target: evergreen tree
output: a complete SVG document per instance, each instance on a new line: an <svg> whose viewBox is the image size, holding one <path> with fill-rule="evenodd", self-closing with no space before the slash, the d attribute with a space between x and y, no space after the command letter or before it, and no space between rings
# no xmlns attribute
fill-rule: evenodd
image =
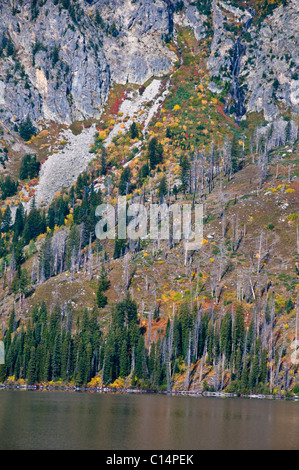
<svg viewBox="0 0 299 470"><path fill-rule="evenodd" d="M185 303L181 306L180 313L181 326L182 338L182 353L185 359L186 362L187 360L188 349L189 343L189 337L193 327L193 316L190 311L189 304Z"/></svg>
<svg viewBox="0 0 299 470"><path fill-rule="evenodd" d="M12 282L11 286L11 290L13 293L17 293L22 292L25 296L27 293L27 289L29 285L29 278L28 273L26 269L21 270L19 268Z"/></svg>
<svg viewBox="0 0 299 470"><path fill-rule="evenodd" d="M248 359L246 358L244 363L241 375L241 387L242 393L247 393L248 389L248 379L249 375L248 368Z"/></svg>
<svg viewBox="0 0 299 470"><path fill-rule="evenodd" d="M249 386L252 392L258 384L259 372L259 358L258 354L255 354L253 357L252 361L250 374L249 377Z"/></svg>
<svg viewBox="0 0 299 470"><path fill-rule="evenodd" d="M61 377L60 376L61 369L62 349L62 342L61 335L60 331L58 331L55 337L54 345L53 349L52 360L51 368L52 372L52 380L56 380Z"/></svg>
<svg viewBox="0 0 299 470"><path fill-rule="evenodd" d="M160 200L162 200L165 195L167 194L168 190L167 178L164 174L160 182L158 192Z"/></svg>
<svg viewBox="0 0 299 470"><path fill-rule="evenodd" d="M204 314L201 319L200 330L200 332L198 342L198 356L201 357L202 357L205 348L207 337L207 333L209 321L209 317L208 313L204 313Z"/></svg>
<svg viewBox="0 0 299 470"><path fill-rule="evenodd" d="M24 252L23 253L24 247L24 242L21 238L19 241L14 244L13 248L14 252L14 256L15 260L16 268L18 268L24 263L25 259Z"/></svg>
<svg viewBox="0 0 299 470"><path fill-rule="evenodd" d="M21 180L28 179L26 178L32 179L38 176L40 167L40 163L36 161L36 155L31 156L30 154L26 154L23 158L21 163L20 170L20 178Z"/></svg>
<svg viewBox="0 0 299 470"><path fill-rule="evenodd" d="M108 301L107 297L106 296L103 292L103 291L98 290L97 295L97 304L99 308L103 308L107 305Z"/></svg>
<svg viewBox="0 0 299 470"><path fill-rule="evenodd" d="M132 125L130 127L130 135L131 139L135 139L139 137L139 132L135 121L133 121Z"/></svg>
<svg viewBox="0 0 299 470"><path fill-rule="evenodd" d="M234 323L233 337L233 341L234 359L236 359L236 357L238 349L241 349L242 352L243 350L245 336L244 319L244 313L242 305L238 305L236 309L236 313Z"/></svg>
<svg viewBox="0 0 299 470"><path fill-rule="evenodd" d="M7 334L6 333L4 344L5 344L5 348L7 351L11 343L11 337L14 331L15 331L16 325L15 309L13 308L9 318Z"/></svg>
<svg viewBox="0 0 299 470"><path fill-rule="evenodd" d="M173 334L174 349L175 349L177 357L181 357L183 349L182 344L182 325L181 320L178 315L175 315L174 319Z"/></svg>
<svg viewBox="0 0 299 470"><path fill-rule="evenodd" d="M49 279L52 275L53 273L53 269L54 259L52 247L52 236L49 232L46 237L42 246L41 247L39 256L40 258L40 265L42 265L43 269L43 274L45 278L45 279Z"/></svg>
<svg viewBox="0 0 299 470"><path fill-rule="evenodd" d="M241 379L242 367L242 352L240 348L239 348L237 352L236 359L235 369L236 371L236 376L237 380L239 380Z"/></svg>
<svg viewBox="0 0 299 470"><path fill-rule="evenodd" d="M127 246L127 244L126 240L117 238L116 237L115 242L113 257L114 259L118 259L119 258L125 254L125 250Z"/></svg>
<svg viewBox="0 0 299 470"><path fill-rule="evenodd" d="M27 244L32 240L36 239L37 236L44 232L45 228L43 225L43 222L42 217L38 209L34 208L30 211L30 212L26 220L24 228L23 237L26 244Z"/></svg>
<svg viewBox="0 0 299 470"><path fill-rule="evenodd" d="M102 149L101 162L101 167L100 174L103 176L107 174L107 153L105 149L103 151Z"/></svg>
<svg viewBox="0 0 299 470"><path fill-rule="evenodd" d="M163 147L161 143L158 143L157 137L153 137L150 141L148 147L148 156L150 164L150 168L153 169L159 164L162 163L163 159Z"/></svg>
<svg viewBox="0 0 299 470"><path fill-rule="evenodd" d="M88 342L85 350L86 360L85 358L86 363L85 370L85 383L87 383L91 380L92 376L92 370L91 366L92 356L92 347L91 342Z"/></svg>
<svg viewBox="0 0 299 470"><path fill-rule="evenodd" d="M98 9L96 9L95 18L95 20L96 24L102 27L104 27L104 22Z"/></svg>
<svg viewBox="0 0 299 470"><path fill-rule="evenodd" d="M30 352L30 358L28 366L27 377L29 386L30 385L34 385L36 382L37 377L36 372L36 351L34 346L32 346Z"/></svg>
<svg viewBox="0 0 299 470"><path fill-rule="evenodd" d="M51 368L50 366L51 362L51 355L49 350L46 351L46 352L44 364L42 378L43 376L43 381L48 382L50 378Z"/></svg>
<svg viewBox="0 0 299 470"><path fill-rule="evenodd" d="M13 228L14 234L14 241L18 240L18 236L19 238L21 236L24 229L25 221L25 215L24 208L22 203L20 203L16 211L15 219Z"/></svg>
<svg viewBox="0 0 299 470"><path fill-rule="evenodd" d="M123 169L120 177L119 186L119 194L123 196L127 194L129 192L131 175L131 171L129 167L127 167Z"/></svg>
<svg viewBox="0 0 299 470"><path fill-rule="evenodd" d="M128 341L126 337L125 337L122 343L120 358L120 376L121 378L125 378L129 375L130 369L129 371L129 366L128 347Z"/></svg>
<svg viewBox="0 0 299 470"><path fill-rule="evenodd" d="M144 378L146 374L146 366L145 353L145 349L144 336L140 335L137 346L136 353L135 373L137 378L140 379Z"/></svg>
<svg viewBox="0 0 299 470"><path fill-rule="evenodd" d="M71 361L71 335L70 331L67 331L64 336L62 345L61 354L61 376L62 380L68 381L70 377Z"/></svg>
<svg viewBox="0 0 299 470"><path fill-rule="evenodd" d="M6 368L5 364L0 364L0 383L4 383L7 375L6 372Z"/></svg>
<svg viewBox="0 0 299 470"><path fill-rule="evenodd" d="M9 231L12 226L12 216L10 206L8 205L5 210L3 218L1 222L1 232L6 233Z"/></svg>
<svg viewBox="0 0 299 470"><path fill-rule="evenodd" d="M114 352L115 354L114 345L114 332L111 328L108 333L106 342L105 347L104 363L103 380L104 384L108 385L111 381L113 381L117 378L115 374L114 367Z"/></svg>
<svg viewBox="0 0 299 470"><path fill-rule="evenodd" d="M21 136L23 140L28 141L29 141L33 134L34 136L36 133L35 127L33 125L29 115L28 114L26 120L22 123L20 124L19 129L20 136Z"/></svg>
<svg viewBox="0 0 299 470"><path fill-rule="evenodd" d="M106 285L104 280L100 280L98 285L97 294L97 305L99 308L103 308L107 305L108 301L108 300L105 294L104 293L105 290L107 290L108 286L105 289Z"/></svg>
<svg viewBox="0 0 299 470"><path fill-rule="evenodd" d="M142 187L144 180L149 176L150 172L150 168L148 163L146 163L139 169L138 174L138 181L139 187Z"/></svg>
<svg viewBox="0 0 299 470"><path fill-rule="evenodd" d="M223 318L221 325L220 332L220 336L221 352L225 354L225 356L227 364L229 364L230 360L232 345L232 319L231 314L230 312L226 312Z"/></svg>
<svg viewBox="0 0 299 470"><path fill-rule="evenodd" d="M262 384L266 384L267 383L268 365L267 366L268 358L268 354L266 349L263 349L262 352L261 356L260 373L260 381Z"/></svg>
<svg viewBox="0 0 299 470"><path fill-rule="evenodd" d="M90 363L91 347L89 342L85 347L83 336L80 340L79 344L78 353L78 367L77 371L76 380L77 384L80 385L86 384L89 378L90 374Z"/></svg>
<svg viewBox="0 0 299 470"><path fill-rule="evenodd" d="M137 323L137 305L136 301L132 300L128 292L125 299L117 304L114 312L114 323L122 328L125 324L128 328L129 325Z"/></svg>
<svg viewBox="0 0 299 470"><path fill-rule="evenodd" d="M61 309L59 303L57 302L53 310L50 315L49 322L49 336L50 342L53 346L57 336L60 331L61 325Z"/></svg>
<svg viewBox="0 0 299 470"><path fill-rule="evenodd" d="M18 188L18 182L15 182L8 174L3 181L2 179L0 182L1 196L2 200L5 200L6 198L14 196L17 192Z"/></svg>
<svg viewBox="0 0 299 470"><path fill-rule="evenodd" d="M184 192L184 193L189 189L190 183L190 174L191 166L189 158L186 154L183 154L180 159L180 176L182 184L182 188Z"/></svg>
<svg viewBox="0 0 299 470"><path fill-rule="evenodd" d="M102 272L98 282L98 290L103 291L103 292L108 290L110 285L110 282L107 276L107 275L103 269Z"/></svg>

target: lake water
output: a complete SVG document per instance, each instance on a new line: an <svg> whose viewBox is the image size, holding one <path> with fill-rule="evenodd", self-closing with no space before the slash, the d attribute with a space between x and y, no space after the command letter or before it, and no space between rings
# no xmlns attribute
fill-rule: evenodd
<svg viewBox="0 0 299 470"><path fill-rule="evenodd" d="M62 449L75 450L155 450L266 449L299 449L299 402L251 399L172 396L149 394L106 394L73 392L23 391L0 390L0 449L30 450Z"/></svg>

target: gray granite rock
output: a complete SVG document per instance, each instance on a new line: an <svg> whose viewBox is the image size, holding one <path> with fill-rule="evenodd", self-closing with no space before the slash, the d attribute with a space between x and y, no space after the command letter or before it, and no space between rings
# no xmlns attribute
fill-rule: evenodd
<svg viewBox="0 0 299 470"><path fill-rule="evenodd" d="M212 37L208 66L211 78L210 90L219 95L227 83L236 84L236 78L231 74L233 50L238 40L237 26L245 25L251 14L249 9L234 2L211 0L210 31L207 25L207 16L200 11L192 0L183 0L184 8L175 11L176 2L172 0L100 0L71 2L72 8L66 9L61 1L51 0L36 3L37 7L33 9L31 0L23 0L21 7L13 9L13 3L9 0L3 0L0 5L0 42L1 46L0 65L0 120L8 125L23 122L29 113L34 123L39 120L66 123L91 117L99 118L113 82L143 84L151 77L161 77L171 72L178 56L167 46L167 38L176 33L176 26L191 27L198 41L207 36ZM298 70L299 66L298 23L299 0L290 0L287 5L276 8L261 24L254 22L240 41L242 46L238 79L247 113L254 111L263 112L266 120L278 119L282 103L296 114L299 110L299 89Z"/></svg>

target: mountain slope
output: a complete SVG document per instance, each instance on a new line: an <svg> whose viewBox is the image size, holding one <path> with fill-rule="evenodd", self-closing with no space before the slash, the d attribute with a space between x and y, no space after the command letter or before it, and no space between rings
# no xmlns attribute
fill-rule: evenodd
<svg viewBox="0 0 299 470"><path fill-rule="evenodd" d="M43 300L51 313L58 300L62 309L61 327L85 338L86 308L95 311L103 333L101 361L97 352L92 353L94 383L115 384L120 372L120 357L110 349L121 350L120 336L129 334L123 354L130 363L118 384L158 389L256 391L289 393L298 383L297 359L293 357L297 342L298 242L298 54L296 28L299 2L197 2L145 1L141 4L125 0L85 2L45 1L23 2L23 9L5 3L1 6L3 18L0 89L3 160L3 173L19 180L25 154L36 155L41 166L33 177L22 178L17 188L4 179L1 187L3 196L1 256L3 332L21 341L23 328L31 330L27 320ZM202 203L204 207L204 241L201 250L187 253L182 240L99 241L95 235L95 207L103 201L115 205L117 196L126 194L129 204L142 202L148 210L150 203ZM35 128L24 141L21 136L28 115ZM66 326L66 315L70 308L78 321L77 326ZM86 377L78 379L75 371L66 379L86 383ZM104 272L109 282L104 290L99 289ZM12 323L7 320L14 305L17 318ZM132 314L135 323L130 330L126 315ZM110 373L104 365L104 356L111 361ZM142 364L135 378L135 360ZM136 312L127 296L128 292L136 305ZM82 347L88 358L88 349L84 339ZM115 315L115 303L123 316ZM27 381L27 365L21 370ZM41 321L36 313L34 322L39 326ZM48 347L52 357L55 342ZM5 374L13 375L14 364ZM20 209L21 201L27 214Z"/></svg>

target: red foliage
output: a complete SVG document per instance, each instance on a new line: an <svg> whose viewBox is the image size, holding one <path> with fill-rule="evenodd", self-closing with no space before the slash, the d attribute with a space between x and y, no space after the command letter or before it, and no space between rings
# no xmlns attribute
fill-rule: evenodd
<svg viewBox="0 0 299 470"><path fill-rule="evenodd" d="M114 102L110 109L110 114L114 114L114 115L118 113L119 111L119 109L124 99L126 98L125 93L122 93L121 97L117 97Z"/></svg>
<svg viewBox="0 0 299 470"><path fill-rule="evenodd" d="M238 129L239 127L230 117L225 114L224 109L224 104L223 103L215 105L215 108L219 113L220 114L228 120L229 120L234 127Z"/></svg>

